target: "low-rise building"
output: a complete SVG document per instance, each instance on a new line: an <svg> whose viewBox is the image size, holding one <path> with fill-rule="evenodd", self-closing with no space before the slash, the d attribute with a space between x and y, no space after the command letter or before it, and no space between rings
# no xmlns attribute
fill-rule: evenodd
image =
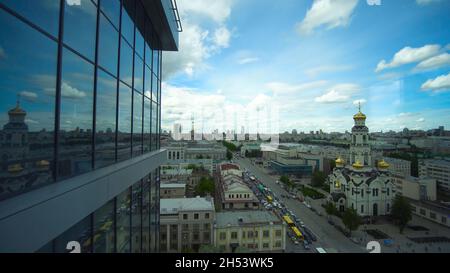
<svg viewBox="0 0 450 273"><path fill-rule="evenodd" d="M220 165L220 171L216 173L216 201L218 206L225 210L235 209L259 209L260 204L257 198L254 193L245 183L242 178L242 171L238 165L228 163Z"/></svg>
<svg viewBox="0 0 450 273"><path fill-rule="evenodd" d="M436 180L432 178L426 177L421 177L419 178L411 176L401 176L397 174L393 174L392 179L396 189L396 194L415 200L424 200L435 201L437 197L437 191Z"/></svg>
<svg viewBox="0 0 450 273"><path fill-rule="evenodd" d="M442 159L423 159L419 161L419 177L428 177L436 179L438 187L438 191L450 196L450 160Z"/></svg>
<svg viewBox="0 0 450 273"><path fill-rule="evenodd" d="M188 251L198 251L201 245L212 245L214 242L213 227L215 216L214 202L212 198L204 198L197 197L193 198L160 199L160 252L167 252L178 253Z"/></svg>
<svg viewBox="0 0 450 273"><path fill-rule="evenodd" d="M214 241L216 247L225 252L233 252L238 248L243 249L249 252L284 252L286 245L286 224L271 212L259 210L252 210L248 211L239 211L217 212L214 227Z"/></svg>
<svg viewBox="0 0 450 273"><path fill-rule="evenodd" d="M400 175L406 177L410 176L411 174L411 161L407 160L394 158L390 157L384 157L384 160L390 165L389 170L392 173L396 175Z"/></svg>
<svg viewBox="0 0 450 273"><path fill-rule="evenodd" d="M450 227L450 207L442 203L427 201L418 201L409 199L412 209L412 213L426 219L431 221L445 226Z"/></svg>
<svg viewBox="0 0 450 273"><path fill-rule="evenodd" d="M186 193L186 183L161 183L160 186L160 198L163 199L180 198L184 198Z"/></svg>

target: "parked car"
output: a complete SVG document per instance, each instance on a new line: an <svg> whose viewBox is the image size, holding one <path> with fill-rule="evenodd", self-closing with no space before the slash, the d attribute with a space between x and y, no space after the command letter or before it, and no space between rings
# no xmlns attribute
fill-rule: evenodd
<svg viewBox="0 0 450 273"><path fill-rule="evenodd" d="M303 246L305 250L310 250L310 248L309 244L305 239L303 242Z"/></svg>

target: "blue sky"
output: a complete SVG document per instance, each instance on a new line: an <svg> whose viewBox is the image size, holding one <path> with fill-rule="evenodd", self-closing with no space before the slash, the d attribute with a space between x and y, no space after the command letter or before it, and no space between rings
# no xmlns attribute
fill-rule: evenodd
<svg viewBox="0 0 450 273"><path fill-rule="evenodd" d="M219 0L207 7L204 0L177 0L185 29L180 38L180 52L164 54L163 129L172 130L172 123L181 123L186 130L190 130L190 121L193 116L206 132L215 129L224 130L256 127L256 116L260 123L272 122L271 130L285 131L294 129L305 131L322 129L329 132L350 130L352 124L352 116L357 110L356 102L361 101L371 131L434 128L440 125L450 127L450 33L450 0L420 0L382 1L380 6L369 6L365 0L317 0L313 1L285 0L279 1L257 0ZM265 112L271 112L267 122L260 115ZM245 121L246 115L251 116L255 118Z"/></svg>

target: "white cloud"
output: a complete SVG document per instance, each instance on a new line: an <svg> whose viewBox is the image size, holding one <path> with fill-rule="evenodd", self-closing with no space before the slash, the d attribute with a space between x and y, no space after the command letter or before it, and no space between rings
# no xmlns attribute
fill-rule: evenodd
<svg viewBox="0 0 450 273"><path fill-rule="evenodd" d="M357 99L359 100L354 100L353 103L354 106L364 105L368 102L367 101L366 99Z"/></svg>
<svg viewBox="0 0 450 273"><path fill-rule="evenodd" d="M341 103L349 101L352 97L355 94L360 91L360 87L358 85L352 84L339 84L330 88L326 93L321 96L315 98L315 101L319 103Z"/></svg>
<svg viewBox="0 0 450 273"><path fill-rule="evenodd" d="M395 54L391 62L388 63L386 60L383 60L378 63L376 70L376 72L380 72L386 69L395 68L404 65L412 63L420 62L424 60L434 56L438 54L441 48L440 45L425 45L425 46L418 48L405 47Z"/></svg>
<svg viewBox="0 0 450 273"><path fill-rule="evenodd" d="M221 48L225 48L229 47L230 37L231 39L231 32L225 27L223 26L215 30L213 40L215 45Z"/></svg>
<svg viewBox="0 0 450 273"><path fill-rule="evenodd" d="M446 91L450 90L450 73L446 75L442 75L434 79L431 79L425 82L421 87L422 90L425 91L439 92Z"/></svg>
<svg viewBox="0 0 450 273"><path fill-rule="evenodd" d="M442 0L416 0L416 3L419 5L426 5L439 2Z"/></svg>
<svg viewBox="0 0 450 273"><path fill-rule="evenodd" d="M320 66L312 68L305 70L305 73L310 77L315 77L322 73L339 72L346 71L352 69L352 66L348 65L326 65L324 66Z"/></svg>
<svg viewBox="0 0 450 273"><path fill-rule="evenodd" d="M450 54L446 53L445 53L438 55L425 60L421 62L417 65L415 69L418 70L424 70L435 69L446 66L450 65Z"/></svg>
<svg viewBox="0 0 450 273"><path fill-rule="evenodd" d="M34 101L38 98L38 95L36 93L27 91L24 91L20 92L21 99L22 98L26 99L25 100L33 102Z"/></svg>
<svg viewBox="0 0 450 273"><path fill-rule="evenodd" d="M64 98L74 99L78 99L86 97L86 93L75 88L71 86L67 83L66 82L62 82L61 89L61 96Z"/></svg>
<svg viewBox="0 0 450 273"><path fill-rule="evenodd" d="M315 82L301 83L303 84L293 85L281 82L272 82L265 84L268 89L276 94L296 93L309 90L316 89L322 87L328 83L325 81L313 81Z"/></svg>
<svg viewBox="0 0 450 273"><path fill-rule="evenodd" d="M306 15L302 22L297 25L298 31L303 34L309 34L313 32L317 28L321 26L325 26L329 29L331 29L342 26L347 26L356 7L359 0L314 0L312 7L308 10Z"/></svg>
<svg viewBox="0 0 450 273"><path fill-rule="evenodd" d="M248 58L243 58L238 60L238 64L242 65L251 63L258 62L260 59L256 57L246 57Z"/></svg>
<svg viewBox="0 0 450 273"><path fill-rule="evenodd" d="M415 121L417 122L421 122L419 123L425 122L425 119L424 118L420 118Z"/></svg>
<svg viewBox="0 0 450 273"><path fill-rule="evenodd" d="M231 13L231 9L233 2L232 0L220 0L208 1L207 3L203 0L178 0L177 3L179 10L181 14L182 18L188 14L193 14L202 15L218 23L222 23L227 20Z"/></svg>
<svg viewBox="0 0 450 273"><path fill-rule="evenodd" d="M165 80L178 73L183 73L189 76L194 76L197 72L208 69L206 62L208 58L215 54L220 53L221 49L229 47L231 38L231 31L227 28L225 24L231 13L233 1L229 0L217 0L208 2L208 6L205 8L205 1L199 0L184 0L178 2L178 7L183 24L183 31L180 35L179 48L178 52L164 52L163 79ZM204 21L198 18L204 18ZM199 17L198 15L204 15Z"/></svg>

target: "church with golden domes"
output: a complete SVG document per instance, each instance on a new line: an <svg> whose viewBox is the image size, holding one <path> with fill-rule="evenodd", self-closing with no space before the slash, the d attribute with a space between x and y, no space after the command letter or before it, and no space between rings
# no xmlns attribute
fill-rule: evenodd
<svg viewBox="0 0 450 273"><path fill-rule="evenodd" d="M349 208L355 209L360 216L377 216L390 214L392 203L395 193L395 188L389 172L389 164L382 160L372 165L371 150L369 140L369 130L365 123L367 116L361 112L361 107L359 107L359 112L353 116L354 122L351 141L349 157L349 162L345 162L340 156L335 162L336 166L328 178L330 185L330 193L329 201L335 204L336 208L341 212Z"/></svg>

